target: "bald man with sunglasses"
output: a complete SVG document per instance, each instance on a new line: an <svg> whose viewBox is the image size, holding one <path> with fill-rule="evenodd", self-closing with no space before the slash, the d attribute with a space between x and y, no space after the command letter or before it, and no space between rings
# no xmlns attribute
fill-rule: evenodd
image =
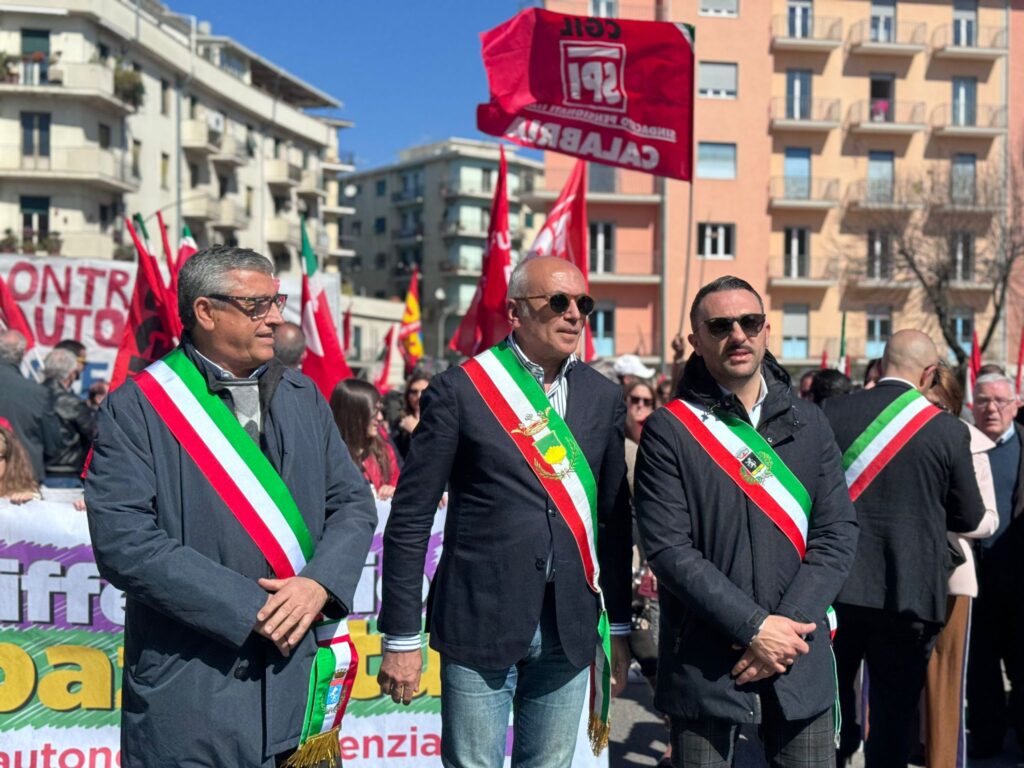
<svg viewBox="0 0 1024 768"><path fill-rule="evenodd" d="M658 580L661 605L661 639L655 705L672 719L672 758L674 766L731 766L741 724L757 725L770 766L834 766L834 706L836 690L830 640L830 606L852 565L858 531L832 432L818 407L794 396L789 376L767 350L769 329L760 295L747 282L727 275L699 289L690 312L692 356L687 362L674 400L646 420L635 471L635 503L641 545Z"/></svg>
<svg viewBox="0 0 1024 768"><path fill-rule="evenodd" d="M514 710L513 766L569 767L572 761L592 669L597 691L590 717L592 739L600 746L607 740L608 700L626 679L631 595L631 535L624 455L624 406L619 388L576 357L586 317L595 308L580 271L567 260L537 256L520 263L510 277L507 310L512 332L502 343L432 379L393 502L384 538L382 605L378 625L386 637L379 679L384 694L407 705L419 692L421 668L422 573L432 521L446 483L450 490L443 551L428 597L427 633L441 658L442 764L461 768L500 767L505 759L508 718Z"/></svg>

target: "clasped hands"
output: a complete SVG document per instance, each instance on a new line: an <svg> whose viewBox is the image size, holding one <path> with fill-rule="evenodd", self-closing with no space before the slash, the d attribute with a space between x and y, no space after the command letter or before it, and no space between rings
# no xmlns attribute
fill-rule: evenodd
<svg viewBox="0 0 1024 768"><path fill-rule="evenodd" d="M258 584L269 593L266 602L257 614L254 631L273 642L283 656L287 657L298 644L320 614L328 599L328 591L315 580L299 576L284 579L260 578Z"/></svg>
<svg viewBox="0 0 1024 768"><path fill-rule="evenodd" d="M736 685L743 685L783 673L793 664L798 656L808 653L810 648L803 636L815 631L817 626L812 623L801 623L779 615L770 615L764 621L759 631L731 671L736 680Z"/></svg>

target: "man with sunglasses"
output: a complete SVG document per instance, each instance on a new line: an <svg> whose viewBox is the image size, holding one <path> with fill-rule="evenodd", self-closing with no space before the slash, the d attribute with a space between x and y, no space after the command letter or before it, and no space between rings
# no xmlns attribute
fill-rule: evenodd
<svg viewBox="0 0 1024 768"><path fill-rule="evenodd" d="M729 766L734 762L741 725L757 726L769 765L831 767L834 763L834 672L830 644L829 606L847 575L856 547L857 529L832 432L818 408L793 394L790 377L767 350L769 330L761 298L747 281L727 275L700 288L690 309L692 355L686 363L674 400L646 420L636 466L635 501L641 545L658 580L662 627L655 707L671 716L672 763L677 766Z"/></svg>
<svg viewBox="0 0 1024 768"><path fill-rule="evenodd" d="M854 684L863 659L869 672L869 728L865 751L866 767L907 765L912 733L930 654L947 614L947 589L952 560L946 531L969 532L977 528L984 510L973 467L968 430L957 418L932 406L922 393L932 386L940 358L933 340L921 331L906 329L893 334L884 351L879 382L872 389L826 400L823 406L841 451L849 494L855 505L862 535L852 569L836 603L839 626L835 647L843 731L837 759L841 764L857 750L860 740Z"/></svg>
<svg viewBox="0 0 1024 768"><path fill-rule="evenodd" d="M334 727L330 696L342 701L348 649L343 623L311 624L318 619L342 619L351 605L377 518L371 493L344 446L327 404L312 381L274 358L274 330L281 325L284 302L269 259L245 248L217 246L193 254L180 271L178 295L184 334L180 347L112 392L99 409L99 433L85 489L90 527L99 573L126 593L125 648L121 736L124 765L275 766L319 735L310 716ZM325 636L335 659L324 660ZM331 679L330 687L311 683Z"/></svg>
<svg viewBox="0 0 1024 768"><path fill-rule="evenodd" d="M501 344L432 379L423 396L421 415L395 495L384 539L382 603L378 626L386 634L379 680L383 693L407 705L419 691L421 669L422 575L433 516L447 484L450 491L443 552L428 597L427 632L441 659L442 761L444 766L500 768L505 759L508 719L514 713L513 766L569 767L572 762L592 668L596 682L596 704L590 713L591 737L598 750L606 742L608 698L626 681L631 610L631 535L624 455L624 408L621 389L575 357L586 319L595 306L580 271L568 261L538 256L519 263L509 280L507 310L512 333Z"/></svg>

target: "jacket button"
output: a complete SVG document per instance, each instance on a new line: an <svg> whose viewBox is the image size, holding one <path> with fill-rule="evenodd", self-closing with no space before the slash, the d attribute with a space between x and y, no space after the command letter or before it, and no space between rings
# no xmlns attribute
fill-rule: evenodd
<svg viewBox="0 0 1024 768"><path fill-rule="evenodd" d="M235 678L239 680L247 680L249 671L249 661L241 660L236 666L233 673Z"/></svg>
<svg viewBox="0 0 1024 768"><path fill-rule="evenodd" d="M535 567L539 570L544 570L546 567L546 560L542 558L537 558L535 562Z"/></svg>

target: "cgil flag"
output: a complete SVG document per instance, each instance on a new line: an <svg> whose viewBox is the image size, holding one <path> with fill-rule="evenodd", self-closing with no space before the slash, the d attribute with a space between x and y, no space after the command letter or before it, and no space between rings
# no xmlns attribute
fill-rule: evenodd
<svg viewBox="0 0 1024 768"><path fill-rule="evenodd" d="M303 267L301 318L301 327L306 339L307 350L302 365L302 372L313 380L324 397L329 400L334 388L339 381L353 376L342 349L325 291L317 275L317 257L311 246L306 233L305 217L300 224Z"/></svg>
<svg viewBox="0 0 1024 768"><path fill-rule="evenodd" d="M975 328L972 332L972 340L971 351L967 373L967 384L965 394L965 404L968 406L973 406L974 387L982 365L981 356L981 351L976 330Z"/></svg>
<svg viewBox="0 0 1024 768"><path fill-rule="evenodd" d="M552 256L566 260L578 267L584 278L585 290L589 291L588 221L586 207L587 168L584 161L578 160L558 198L548 213L545 223L530 248L529 256ZM584 344L583 358L587 363L595 358L595 352L588 320L584 318Z"/></svg>
<svg viewBox="0 0 1024 768"><path fill-rule="evenodd" d="M419 274L418 265L413 269L405 301L405 307L399 331L399 339L406 362L407 368L412 369L423 355L424 351L422 340L421 314L419 298Z"/></svg>
<svg viewBox="0 0 1024 768"><path fill-rule="evenodd" d="M487 247L483 262L481 276L469 308L449 343L449 348L467 356L473 356L495 345L509 334L511 329L506 308L508 284L512 268L511 261L511 242L508 213L507 182L507 165L503 145L500 150L499 173L490 212Z"/></svg>
<svg viewBox="0 0 1024 768"><path fill-rule="evenodd" d="M694 28L685 24L605 18L585 18L530 7L481 36L483 61L489 83L490 101L477 107L477 127L485 133L500 136L523 146L563 153L587 160L689 181L692 173L694 53Z"/></svg>

